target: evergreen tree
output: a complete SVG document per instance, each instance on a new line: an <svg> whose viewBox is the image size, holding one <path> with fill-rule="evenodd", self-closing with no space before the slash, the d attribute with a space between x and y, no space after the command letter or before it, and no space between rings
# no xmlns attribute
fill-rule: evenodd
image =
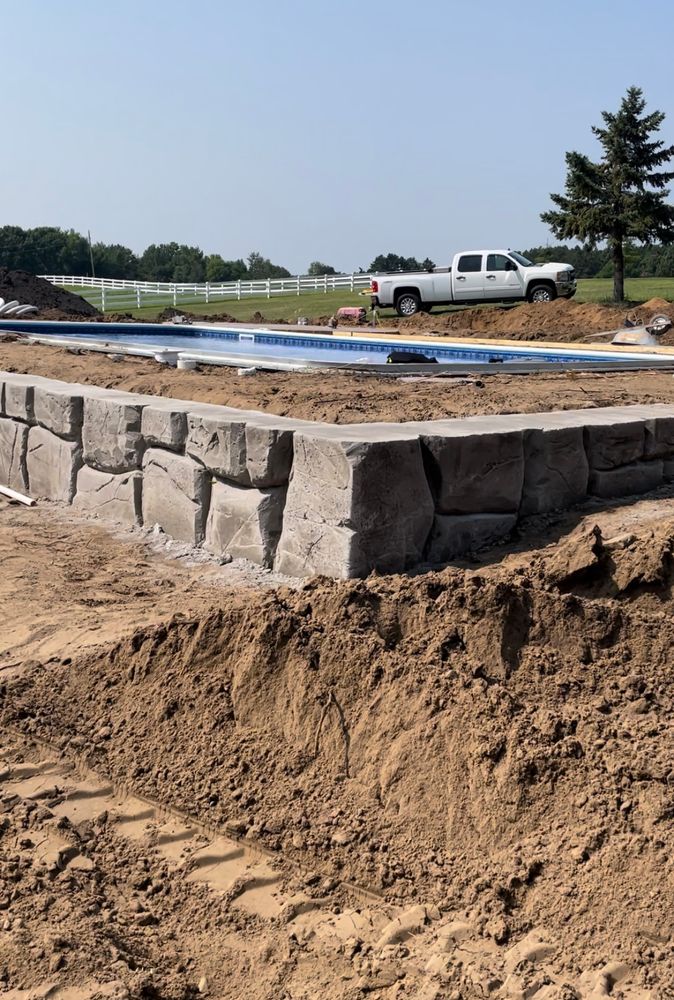
<svg viewBox="0 0 674 1000"><path fill-rule="evenodd" d="M646 103L640 88L630 86L617 113L602 112L604 127L592 126L602 148L602 158L597 164L583 154L574 151L566 154L567 173L565 194L552 194L551 198L557 209L542 213L541 217L558 239L579 238L589 249L606 240L611 254L615 301L624 301L625 247L626 240L646 244L658 239L665 243L674 241L674 207L666 202L667 186L674 177L674 173L659 169L674 156L674 146L666 147L663 141L654 138L666 116L661 111L645 114Z"/></svg>

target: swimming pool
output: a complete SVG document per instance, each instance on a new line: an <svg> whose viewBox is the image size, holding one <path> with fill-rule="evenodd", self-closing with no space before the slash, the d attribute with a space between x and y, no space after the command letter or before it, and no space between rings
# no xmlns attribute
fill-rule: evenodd
<svg viewBox="0 0 674 1000"><path fill-rule="evenodd" d="M567 365L600 365L604 367L638 362L641 367L672 365L674 361L657 354L572 348L546 348L528 344L520 348L474 344L461 341L436 343L427 338L414 340L350 335L286 332L274 330L191 325L187 328L170 324L131 324L0 320L0 330L11 330L28 334L42 341L111 350L120 349L127 353L152 355L167 351L178 352L182 357L207 363L265 367L378 366L385 364L390 351L421 353L443 365Z"/></svg>

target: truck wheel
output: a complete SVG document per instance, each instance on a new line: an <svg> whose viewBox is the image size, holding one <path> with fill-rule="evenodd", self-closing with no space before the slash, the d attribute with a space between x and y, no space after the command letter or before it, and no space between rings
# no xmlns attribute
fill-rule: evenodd
<svg viewBox="0 0 674 1000"><path fill-rule="evenodd" d="M421 303L418 295L410 292L401 294L396 301L396 310L399 316L404 317L408 317L413 315L420 311Z"/></svg>
<svg viewBox="0 0 674 1000"><path fill-rule="evenodd" d="M546 284L535 284L528 290L527 298L530 303L543 303L553 301L556 297L556 293L550 285Z"/></svg>

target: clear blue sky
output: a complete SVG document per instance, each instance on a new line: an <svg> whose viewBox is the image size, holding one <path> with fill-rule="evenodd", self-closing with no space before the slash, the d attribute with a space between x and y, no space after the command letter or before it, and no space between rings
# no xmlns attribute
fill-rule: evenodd
<svg viewBox="0 0 674 1000"><path fill-rule="evenodd" d="M674 33L674 4L669 0L567 0L534 4L501 0L421 0L415 4L392 0L194 0L188 3L172 0L23 0L2 10L5 148L2 157L2 224L69 226L106 242L122 242L139 252L149 243L177 240L234 258L255 249L297 272L317 258L345 270L367 265L378 252L394 252L446 262L455 249L486 245L526 247L551 238L539 219L551 191L563 188L565 150L595 151L590 130L604 108L615 109L629 84L643 87L649 106L667 112L663 137L674 142L674 64L669 51Z"/></svg>

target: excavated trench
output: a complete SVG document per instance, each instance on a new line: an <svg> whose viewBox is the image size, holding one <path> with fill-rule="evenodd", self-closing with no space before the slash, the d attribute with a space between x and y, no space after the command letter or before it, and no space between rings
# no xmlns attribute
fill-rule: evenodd
<svg viewBox="0 0 674 1000"><path fill-rule="evenodd" d="M376 988L382 996L529 995L599 995L597 972L614 960L628 967L631 985L617 985L625 972L604 975L604 994L651 989L666 996L674 971L671 889L674 872L674 688L670 669L674 520L610 538L587 528L515 565L343 583L315 580L298 591L282 589L223 599L211 612L175 617L70 660L28 663L2 686L2 720L23 734L49 741L67 759L84 756L93 772L272 854L271 859L333 887L352 882L370 898L405 914L422 904L438 923L463 916L480 942L477 966L450 957L409 965L408 987L422 968L426 992L401 992L402 973L382 987L379 969L314 993L278 992L278 996L362 996ZM522 971L508 981L508 950L534 929L554 944L534 990ZM394 956L404 973L410 954Z"/></svg>

